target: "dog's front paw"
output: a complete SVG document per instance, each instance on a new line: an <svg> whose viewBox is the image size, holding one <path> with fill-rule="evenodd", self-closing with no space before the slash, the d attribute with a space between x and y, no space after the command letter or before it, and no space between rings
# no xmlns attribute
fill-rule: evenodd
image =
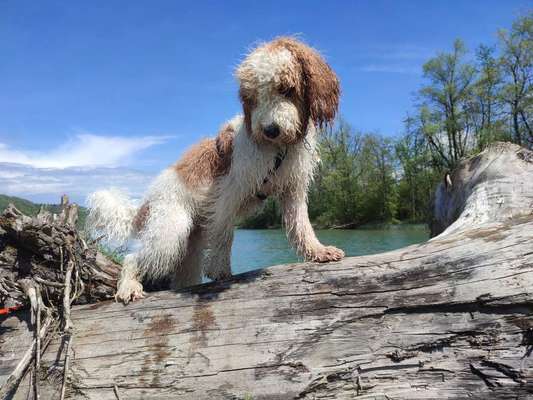
<svg viewBox="0 0 533 400"><path fill-rule="evenodd" d="M115 301L120 302L127 304L131 301L136 301L136 300L144 298L145 293L143 290L143 285L139 281L130 278L122 279L118 282L118 287L115 296Z"/></svg>
<svg viewBox="0 0 533 400"><path fill-rule="evenodd" d="M309 262L310 261L322 263L333 261L338 261L342 259L345 255L344 251L333 246L323 246L312 253L309 258Z"/></svg>
<svg viewBox="0 0 533 400"><path fill-rule="evenodd" d="M210 279L211 279L215 281L219 281L228 279L232 276L231 272L223 270L216 270L213 272L209 272L205 275Z"/></svg>
<svg viewBox="0 0 533 400"><path fill-rule="evenodd" d="M229 278L232 276L231 271L231 264L230 260L229 255L214 252L204 259L203 268L204 275L208 278L217 281L224 280Z"/></svg>

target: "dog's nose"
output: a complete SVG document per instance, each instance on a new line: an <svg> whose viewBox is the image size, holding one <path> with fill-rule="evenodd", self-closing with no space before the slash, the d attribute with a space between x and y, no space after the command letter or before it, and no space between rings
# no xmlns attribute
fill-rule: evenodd
<svg viewBox="0 0 533 400"><path fill-rule="evenodd" d="M273 139L280 135L280 130L278 126L275 123L264 128L264 133L268 138Z"/></svg>

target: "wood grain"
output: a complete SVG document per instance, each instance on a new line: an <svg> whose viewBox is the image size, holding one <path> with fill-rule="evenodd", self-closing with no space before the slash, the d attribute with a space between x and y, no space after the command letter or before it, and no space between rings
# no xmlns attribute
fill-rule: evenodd
<svg viewBox="0 0 533 400"><path fill-rule="evenodd" d="M125 306L110 301L73 307L74 340L72 345L67 398L106 400L127 399L454 399L533 399L533 217L532 212L533 164L519 155L523 150L511 145L501 145L486 150L478 161L468 160L460 167L471 172L456 175L453 188L444 191L440 206L451 209L438 215L456 215L456 219L440 220L444 233L423 244L381 254L349 258L330 264L302 263L278 266L235 276L228 281L205 284L180 291L151 293L146 299ZM57 399L59 387L54 371L62 371L61 340L52 340L42 359L42 398ZM501 178L512 183L502 185L500 195L490 195ZM25 398L27 381L14 398ZM512 179L519 172L520 185Z"/></svg>

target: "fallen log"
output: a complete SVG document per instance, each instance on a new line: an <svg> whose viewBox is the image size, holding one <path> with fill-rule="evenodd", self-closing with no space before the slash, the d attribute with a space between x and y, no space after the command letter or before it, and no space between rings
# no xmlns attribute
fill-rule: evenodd
<svg viewBox="0 0 533 400"><path fill-rule="evenodd" d="M277 266L232 277L227 281L204 284L176 292L164 291L148 295L146 299L124 306L111 301L72 307L73 337L68 375L67 399L368 399L533 399L533 152L508 144L495 144L474 158L466 160L437 191L434 232L443 232L426 243L376 255L347 258L338 263L322 264L305 263ZM57 399L64 351L60 340L52 340L41 360L41 397ZM20 385L14 399L25 399L29 382Z"/></svg>

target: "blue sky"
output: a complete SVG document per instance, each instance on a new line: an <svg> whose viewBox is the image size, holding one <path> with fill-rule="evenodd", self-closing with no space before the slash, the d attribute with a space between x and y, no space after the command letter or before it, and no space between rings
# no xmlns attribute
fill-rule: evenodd
<svg viewBox="0 0 533 400"><path fill-rule="evenodd" d="M471 50L481 43L495 44L497 28L506 28L532 3L520 0L420 1L214 1L58 1L0 0L0 192L42 201L55 201L62 192L67 192L81 202L89 191L101 186L118 185L138 197L156 172L175 161L185 149L200 138L213 135L222 123L240 111L233 70L253 44L281 35L296 34L323 53L340 78L342 87L341 114L355 128L395 136L401 132L403 119L412 106L413 94L422 83L421 65L438 51L449 50L454 38L462 38Z"/></svg>

